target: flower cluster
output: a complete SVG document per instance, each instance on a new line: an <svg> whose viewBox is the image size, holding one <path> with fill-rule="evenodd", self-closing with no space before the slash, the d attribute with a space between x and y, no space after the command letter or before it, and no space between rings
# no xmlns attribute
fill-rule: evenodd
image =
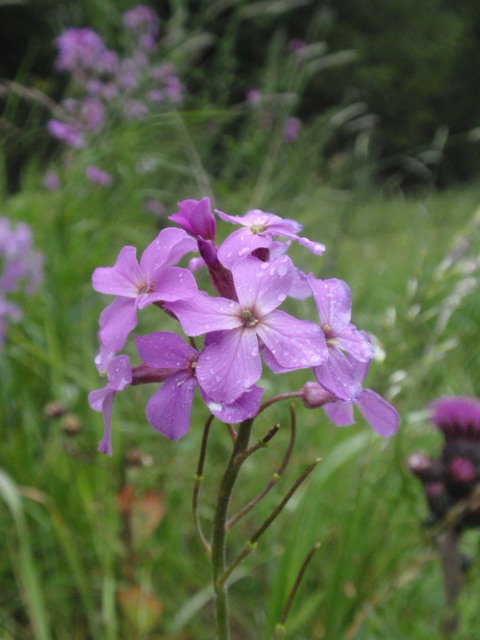
<svg viewBox="0 0 480 640"><path fill-rule="evenodd" d="M296 221L258 210L250 210L243 217L215 211L220 220L240 226L219 245L216 239L217 218L211 210L209 198L200 199L179 202L179 211L169 217L181 228L168 227L162 230L137 261L135 246L126 246L121 250L113 267L101 267L94 271L92 282L95 291L116 296L101 314L99 335L100 349L96 359L97 368L107 376L107 386L90 394L91 408L104 412L105 430L99 449L111 454L110 421L113 396L128 385L152 382L162 383L147 403L147 418L155 429L173 440L180 437L189 429L191 405L196 387L212 415L227 423L237 423L254 416L259 408L263 390L258 384L265 364L275 375L300 369L311 370L315 381L308 382L297 394L309 408L322 406L335 424L345 425L353 423L352 407L355 403L375 430L383 436L393 435L398 425L398 413L374 391L361 386L374 353L369 336L351 323L351 298L348 284L335 278L323 280L298 270L286 253L292 241L321 256L325 246L299 235L303 227ZM178 321L178 327L188 339L167 330L136 338L136 345L142 364L131 368L127 355L118 355L137 323L137 311L153 304ZM313 298L318 316L316 321L301 319L280 308L289 298ZM202 267L207 269L215 296L199 289L193 274ZM190 252L194 252L187 269L175 265ZM203 338L201 347L195 342Z"/></svg>
<svg viewBox="0 0 480 640"><path fill-rule="evenodd" d="M150 7L139 5L123 14L123 22L130 44L127 54L123 56L108 48L100 36L90 28L66 29L56 40L58 51L56 65L59 70L70 74L78 97L65 99L62 104L65 114L63 119L51 119L47 125L51 134L69 146L77 149L86 146L88 138L98 136L108 122L143 118L165 104L177 104L182 100L183 88L174 65L170 62L156 63L157 49L156 41L159 30L158 16Z"/></svg>
<svg viewBox="0 0 480 640"><path fill-rule="evenodd" d="M431 406L431 420L444 436L444 446L439 458L431 458L421 453L414 453L408 459L407 463L410 471L416 475L423 484L430 511L429 523L433 524L443 520L450 514L454 514L451 526L458 530L480 526L480 503L477 492L480 475L480 401L475 398L460 396L438 398Z"/></svg>
<svg viewBox="0 0 480 640"><path fill-rule="evenodd" d="M43 256L33 249L32 237L30 227L25 223L18 223L15 227L11 225L8 219L0 216L0 344L4 342L8 321L17 321L21 319L22 312L19 306L6 298L9 294L20 291L27 294L31 294L35 292L43 278Z"/></svg>

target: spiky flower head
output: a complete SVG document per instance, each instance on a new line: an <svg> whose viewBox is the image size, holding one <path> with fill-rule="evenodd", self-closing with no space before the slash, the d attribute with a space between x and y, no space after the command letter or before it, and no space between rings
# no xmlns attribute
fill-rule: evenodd
<svg viewBox="0 0 480 640"><path fill-rule="evenodd" d="M453 438L464 438L468 440L480 440L480 400L466 396L445 396L439 398L431 404L431 420L444 435L446 439Z"/></svg>

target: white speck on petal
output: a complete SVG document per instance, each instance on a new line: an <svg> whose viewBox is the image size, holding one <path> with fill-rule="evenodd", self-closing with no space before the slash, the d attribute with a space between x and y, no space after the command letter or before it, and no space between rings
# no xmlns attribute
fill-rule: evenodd
<svg viewBox="0 0 480 640"><path fill-rule="evenodd" d="M208 407L210 411L221 411L222 409L222 405L219 403L213 402L211 402L207 404L207 408Z"/></svg>

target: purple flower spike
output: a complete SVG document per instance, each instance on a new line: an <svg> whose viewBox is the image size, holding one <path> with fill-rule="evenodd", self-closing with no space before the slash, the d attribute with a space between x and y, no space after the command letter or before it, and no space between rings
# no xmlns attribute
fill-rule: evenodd
<svg viewBox="0 0 480 640"><path fill-rule="evenodd" d="M107 384L104 388L90 392L89 397L89 404L92 409L103 413L104 417L104 434L98 446L99 452L112 456L111 435L111 414L114 398L116 393L126 388L132 381L132 372L128 356L121 355L112 358L106 368L107 380Z"/></svg>
<svg viewBox="0 0 480 640"><path fill-rule="evenodd" d="M207 345L199 358L196 374L202 388L214 401L232 403L260 378L262 370L259 339L263 342L268 359L267 364L275 373L277 368L283 371L318 365L327 359L327 349L323 334L317 325L307 321L299 320L277 308L287 297L293 278L293 265L289 257L283 256L271 262L263 262L253 257L246 258L233 266L232 271L238 302L224 298L211 298L206 295L198 294L187 300L169 304L168 308L176 314L185 332L192 336L217 332Z"/></svg>
<svg viewBox="0 0 480 640"><path fill-rule="evenodd" d="M168 218L178 224L187 232L194 236L203 238L205 240L215 241L216 225L215 218L211 210L210 201L207 196L198 201L193 199L184 200L178 203L179 211Z"/></svg>
<svg viewBox="0 0 480 640"><path fill-rule="evenodd" d="M117 296L116 300L101 313L99 338L101 345L109 351L117 352L122 348L129 333L137 325L137 309L158 301L174 301L189 297L198 290L193 276L187 269L169 266L179 260L186 253L194 249L197 243L182 230L169 228L162 230L154 241L145 250L138 264L136 257L136 248L131 246L123 247L114 266L97 268L92 275L93 288L99 292Z"/></svg>
<svg viewBox="0 0 480 640"><path fill-rule="evenodd" d="M324 251L326 247L322 244L297 235L302 229L302 225L294 220L282 218L278 216L255 209L247 212L244 216L234 216L215 210L219 217L228 222L243 225L242 229L235 231L225 239L218 251L218 258L225 267L230 268L240 259L260 248L269 248L273 245L275 237L278 236L295 241L304 246L312 252L320 256Z"/></svg>
<svg viewBox="0 0 480 640"><path fill-rule="evenodd" d="M147 404L147 419L153 427L168 438L175 440L183 436L190 428L190 416L194 392L197 385L196 368L199 356L198 352L177 335L167 332L158 332L142 337L136 337L138 352L144 364L157 369L170 369L171 373L165 380L162 386L150 399ZM204 391L200 389L203 398L212 414L225 422L236 423L251 417L257 412L263 390L254 386L230 405L223 405L210 399Z"/></svg>
<svg viewBox="0 0 480 640"><path fill-rule="evenodd" d="M328 359L326 363L314 368L315 376L322 386L339 399L351 402L361 392L361 386L356 378L354 368L343 352L349 353L355 360L366 362L373 358L374 352L368 335L350 323L351 313L351 299L350 290L346 282L336 279L323 280L315 279L311 273L308 280L317 308L320 320L320 324L325 336L328 347Z"/></svg>

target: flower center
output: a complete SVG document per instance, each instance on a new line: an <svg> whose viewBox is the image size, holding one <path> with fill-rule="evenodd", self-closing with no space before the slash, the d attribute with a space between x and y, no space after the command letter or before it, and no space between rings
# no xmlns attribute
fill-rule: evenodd
<svg viewBox="0 0 480 640"><path fill-rule="evenodd" d="M152 293L153 289L154 289L153 284L149 284L147 280L142 282L138 282L137 287L137 293L139 296L142 295L146 295Z"/></svg>
<svg viewBox="0 0 480 640"><path fill-rule="evenodd" d="M335 334L332 328L326 323L321 327L324 333L327 343L328 344L333 346L337 343Z"/></svg>
<svg viewBox="0 0 480 640"><path fill-rule="evenodd" d="M247 328L251 328L257 325L259 321L258 320L253 314L250 310L243 310L242 315L242 320L243 326Z"/></svg>
<svg viewBox="0 0 480 640"><path fill-rule="evenodd" d="M256 223L252 225L251 225L250 229L253 234L258 234L262 233L265 229L264 225L263 225L260 223Z"/></svg>

